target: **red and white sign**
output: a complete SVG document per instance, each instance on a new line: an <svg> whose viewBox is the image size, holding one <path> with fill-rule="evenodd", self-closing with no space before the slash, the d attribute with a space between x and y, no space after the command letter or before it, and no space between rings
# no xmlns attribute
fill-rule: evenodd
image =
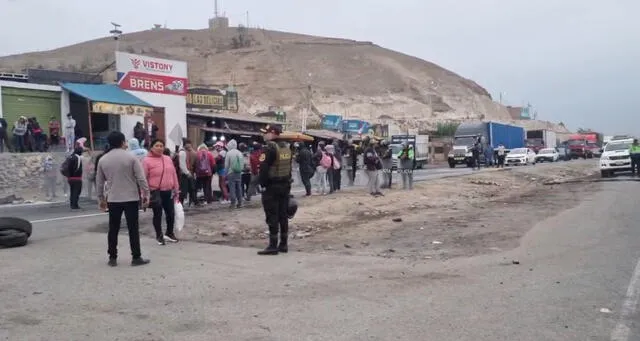
<svg viewBox="0 0 640 341"><path fill-rule="evenodd" d="M187 62L176 61L156 58L120 52L116 52L116 67L119 78L118 84L120 88L127 90L136 91L158 93L173 95L186 96L188 84L187 66Z"/></svg>
<svg viewBox="0 0 640 341"><path fill-rule="evenodd" d="M119 82L119 87L126 90L157 93L186 96L188 83L187 78L179 78L167 76L154 75L137 72L128 72L122 76Z"/></svg>

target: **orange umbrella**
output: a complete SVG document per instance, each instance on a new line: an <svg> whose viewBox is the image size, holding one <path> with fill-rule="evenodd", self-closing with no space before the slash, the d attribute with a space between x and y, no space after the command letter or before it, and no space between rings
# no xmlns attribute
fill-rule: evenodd
<svg viewBox="0 0 640 341"><path fill-rule="evenodd" d="M278 140L282 140L298 142L311 142L315 141L313 137L302 133L297 132L283 131L277 138Z"/></svg>

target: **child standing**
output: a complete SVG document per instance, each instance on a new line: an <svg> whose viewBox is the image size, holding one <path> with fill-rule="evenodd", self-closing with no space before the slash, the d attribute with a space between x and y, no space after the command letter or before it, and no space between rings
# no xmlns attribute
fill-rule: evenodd
<svg viewBox="0 0 640 341"><path fill-rule="evenodd" d="M43 164L44 186L46 196L48 200L53 200L56 196L56 189L58 174L56 167L55 161L51 155L47 155L44 160Z"/></svg>

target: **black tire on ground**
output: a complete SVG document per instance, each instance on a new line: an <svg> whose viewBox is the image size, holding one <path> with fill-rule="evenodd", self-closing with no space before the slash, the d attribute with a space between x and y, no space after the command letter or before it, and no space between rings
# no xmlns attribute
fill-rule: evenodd
<svg viewBox="0 0 640 341"><path fill-rule="evenodd" d="M13 229L11 233L0 236L0 247L7 247L5 248L17 247L26 245L29 237L25 232L14 230ZM9 231L8 229L4 231Z"/></svg>
<svg viewBox="0 0 640 341"><path fill-rule="evenodd" d="M456 166L456 164L454 163L449 163L449 167L451 168L455 168Z"/></svg>
<svg viewBox="0 0 640 341"><path fill-rule="evenodd" d="M0 231L5 230L14 230L21 231L27 234L28 237L30 237L32 233L32 224L28 221L24 219L15 217L0 217Z"/></svg>
<svg viewBox="0 0 640 341"><path fill-rule="evenodd" d="M606 178L610 176L611 174L610 172L605 170L601 170L601 176L602 178Z"/></svg>

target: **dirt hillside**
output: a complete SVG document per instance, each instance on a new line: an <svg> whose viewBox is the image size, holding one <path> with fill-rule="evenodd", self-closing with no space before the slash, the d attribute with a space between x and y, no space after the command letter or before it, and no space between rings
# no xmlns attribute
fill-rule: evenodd
<svg viewBox="0 0 640 341"><path fill-rule="evenodd" d="M486 90L474 82L429 62L380 47L370 42L318 37L257 29L230 28L222 31L157 29L127 34L121 37L120 50L127 52L187 61L189 65L190 84L222 87L234 82L240 94L240 111L255 112L267 110L271 106L279 107L288 112L291 121L299 123L301 110L307 106L308 84L312 86L311 103L314 114L309 123L318 122L322 113L337 112L349 117L376 121L380 115L390 115L399 123L418 128L431 128L439 121L477 119L511 121L507 109L493 101ZM113 63L115 44L112 38L108 37L48 51L0 57L0 71L19 72L26 68L42 68L72 71L96 72ZM112 67L106 74L105 80L115 79Z"/></svg>

